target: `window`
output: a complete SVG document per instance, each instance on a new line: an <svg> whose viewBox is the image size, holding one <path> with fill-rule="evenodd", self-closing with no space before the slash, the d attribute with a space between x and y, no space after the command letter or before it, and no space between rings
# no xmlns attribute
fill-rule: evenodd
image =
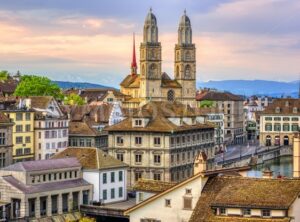
<svg viewBox="0 0 300 222"><path fill-rule="evenodd" d="M31 149L29 148L24 148L24 154L26 154L26 155L31 153Z"/></svg>
<svg viewBox="0 0 300 222"><path fill-rule="evenodd" d="M6 143L6 134L4 132L0 132L0 145L5 145Z"/></svg>
<svg viewBox="0 0 300 222"><path fill-rule="evenodd" d="M107 189L103 190L103 200L107 200L107 190L105 190Z"/></svg>
<svg viewBox="0 0 300 222"><path fill-rule="evenodd" d="M173 102L175 99L175 94L173 90L169 90L167 93L167 99L169 102Z"/></svg>
<svg viewBox="0 0 300 222"><path fill-rule="evenodd" d="M291 119L288 117L283 117L283 121L289 121Z"/></svg>
<svg viewBox="0 0 300 222"><path fill-rule="evenodd" d="M6 163L6 154L4 153L0 153L0 167L5 167ZM0 198L1 200L1 196Z"/></svg>
<svg viewBox="0 0 300 222"><path fill-rule="evenodd" d="M119 192L119 198L123 197L123 188L121 187L119 187L118 192L119 190L118 194Z"/></svg>
<svg viewBox="0 0 300 222"><path fill-rule="evenodd" d="M45 138L50 138L50 132L49 131L45 131Z"/></svg>
<svg viewBox="0 0 300 222"><path fill-rule="evenodd" d="M25 138L25 142L28 143L32 142L31 141L31 137L30 136L26 136Z"/></svg>
<svg viewBox="0 0 300 222"><path fill-rule="evenodd" d="M299 121L299 118L297 117L292 117L292 121Z"/></svg>
<svg viewBox="0 0 300 222"><path fill-rule="evenodd" d="M124 141L123 142L123 137L119 136L117 138L117 144L119 145L123 145Z"/></svg>
<svg viewBox="0 0 300 222"><path fill-rule="evenodd" d="M84 143L84 139L80 138L79 141L79 145L80 147L84 147L85 146Z"/></svg>
<svg viewBox="0 0 300 222"><path fill-rule="evenodd" d="M171 200L169 199L165 199L165 206L167 207L171 207Z"/></svg>
<svg viewBox="0 0 300 222"><path fill-rule="evenodd" d="M293 124L292 127L292 131L298 131L298 127L299 129L298 125Z"/></svg>
<svg viewBox="0 0 300 222"><path fill-rule="evenodd" d="M107 182L107 174L105 173L104 172L102 178L103 176L102 180L103 178L103 184L106 184Z"/></svg>
<svg viewBox="0 0 300 222"><path fill-rule="evenodd" d="M23 119L23 114L21 113L16 113L16 121L22 121Z"/></svg>
<svg viewBox="0 0 300 222"><path fill-rule="evenodd" d="M279 124L274 124L274 131L281 131L281 125Z"/></svg>
<svg viewBox="0 0 300 222"><path fill-rule="evenodd" d="M192 210L192 198L190 197L184 197L183 200L183 209L190 210Z"/></svg>
<svg viewBox="0 0 300 222"><path fill-rule="evenodd" d="M142 120L138 119L140 120L135 120L135 126L142 126Z"/></svg>
<svg viewBox="0 0 300 222"><path fill-rule="evenodd" d="M226 208L220 208L220 215L226 215Z"/></svg>
<svg viewBox="0 0 300 222"><path fill-rule="evenodd" d="M274 121L281 121L281 117L274 117Z"/></svg>
<svg viewBox="0 0 300 222"><path fill-rule="evenodd" d="M23 142L23 137L16 137L16 143L18 144L22 144Z"/></svg>
<svg viewBox="0 0 300 222"><path fill-rule="evenodd" d="M86 139L86 146L88 147L92 147L92 143L91 139Z"/></svg>
<svg viewBox="0 0 300 222"><path fill-rule="evenodd" d="M265 124L265 131L272 131L272 124Z"/></svg>
<svg viewBox="0 0 300 222"><path fill-rule="evenodd" d="M138 181L141 177L142 179L142 172L135 172L135 181Z"/></svg>
<svg viewBox="0 0 300 222"><path fill-rule="evenodd" d="M283 131L289 131L290 129L290 125L288 124L284 124L283 127Z"/></svg>
<svg viewBox="0 0 300 222"><path fill-rule="evenodd" d="M161 180L161 174L159 173L154 173L153 175L153 179L159 181Z"/></svg>
<svg viewBox="0 0 300 222"><path fill-rule="evenodd" d="M135 162L137 163L141 163L142 161L142 154L136 154L135 157Z"/></svg>
<svg viewBox="0 0 300 222"><path fill-rule="evenodd" d="M31 120L31 113L26 113L26 119L27 121Z"/></svg>
<svg viewBox="0 0 300 222"><path fill-rule="evenodd" d="M265 120L268 121L272 121L272 117L265 117Z"/></svg>
<svg viewBox="0 0 300 222"><path fill-rule="evenodd" d="M186 189L186 193L185 194L187 195L191 195L192 191L191 189Z"/></svg>
<svg viewBox="0 0 300 222"><path fill-rule="evenodd" d="M111 172L111 181L112 183L115 182L115 172Z"/></svg>
<svg viewBox="0 0 300 222"><path fill-rule="evenodd" d="M23 130L23 126L21 125L16 125L16 132L22 132Z"/></svg>
<svg viewBox="0 0 300 222"><path fill-rule="evenodd" d="M251 209L243 209L243 215L246 216L250 216L251 214Z"/></svg>
<svg viewBox="0 0 300 222"><path fill-rule="evenodd" d="M161 162L161 156L156 154L155 156L154 154L154 163L156 164L160 164Z"/></svg>
<svg viewBox="0 0 300 222"><path fill-rule="evenodd" d="M159 137L154 137L154 145L160 145L161 143L161 138Z"/></svg>
<svg viewBox="0 0 300 222"><path fill-rule="evenodd" d="M111 199L114 199L115 197L115 189L113 187L111 190Z"/></svg>
<svg viewBox="0 0 300 222"><path fill-rule="evenodd" d="M31 130L31 125L29 124L28 123L25 127L26 132L30 132Z"/></svg>
<svg viewBox="0 0 300 222"><path fill-rule="evenodd" d="M123 153L117 153L117 159L121 161L124 161L124 157Z"/></svg>
<svg viewBox="0 0 300 222"><path fill-rule="evenodd" d="M265 217L270 217L271 215L270 214L270 210L265 209L263 210L262 211L262 216Z"/></svg>
<svg viewBox="0 0 300 222"><path fill-rule="evenodd" d="M123 172L121 171L118 172L119 182L123 181Z"/></svg>
<svg viewBox="0 0 300 222"><path fill-rule="evenodd" d="M135 144L137 145L141 145L142 143L142 137L135 137Z"/></svg>
<svg viewBox="0 0 300 222"><path fill-rule="evenodd" d="M18 148L17 150L16 148L16 155L18 156L23 155L23 149L22 148Z"/></svg>

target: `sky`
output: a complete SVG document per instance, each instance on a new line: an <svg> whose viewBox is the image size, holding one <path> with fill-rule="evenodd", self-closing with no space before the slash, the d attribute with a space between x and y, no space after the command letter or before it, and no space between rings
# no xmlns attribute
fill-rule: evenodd
<svg viewBox="0 0 300 222"><path fill-rule="evenodd" d="M36 74L46 76L53 80L88 82L117 87L124 77L129 74L132 52L132 34L136 32L136 40L137 58L139 58L139 46L142 39L144 20L151 6L158 22L159 40L162 45L162 70L173 76L174 58L174 47L177 41L177 32L179 21L185 8L192 24L193 41L196 45L197 69L197 81L241 79L260 79L282 81L292 81L300 79L300 0L294 0L142 0L0 0L0 70L7 70L13 73L19 70L23 74Z"/></svg>

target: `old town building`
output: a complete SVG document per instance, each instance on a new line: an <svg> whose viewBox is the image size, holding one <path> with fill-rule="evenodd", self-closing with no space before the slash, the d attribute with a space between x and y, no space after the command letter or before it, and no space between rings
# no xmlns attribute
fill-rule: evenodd
<svg viewBox="0 0 300 222"><path fill-rule="evenodd" d="M34 138L35 140L34 131L34 110L28 108L30 104L24 104L30 100L25 101L20 101L18 105L13 105L8 107L3 111L6 115L14 123L12 135L13 137L13 149L12 153L13 157L13 162L18 162L22 161L35 160L35 143Z"/></svg>
<svg viewBox="0 0 300 222"><path fill-rule="evenodd" d="M7 117L4 113L0 112L0 168L2 168L12 164L12 153L13 149L12 136L12 131L14 123Z"/></svg>
<svg viewBox="0 0 300 222"><path fill-rule="evenodd" d="M140 178L159 180L170 182L175 182L184 180L193 174L193 169L192 167L195 155L201 151L205 151L211 160L214 155L214 125L208 123L204 124L197 121L197 116L193 109L180 103L158 102L150 102L136 110L126 119L119 123L107 128L109 136L109 144L108 149L110 154L129 165L128 176L128 183L130 187Z"/></svg>
<svg viewBox="0 0 300 222"><path fill-rule="evenodd" d="M93 147L78 147L74 148L70 147L65 150L57 154L53 158L55 159L73 157L78 159L82 166L83 179L92 184L93 184L93 200L95 203L104 204L118 202L127 200L127 171L128 165L117 159L111 156L97 148Z"/></svg>
<svg viewBox="0 0 300 222"><path fill-rule="evenodd" d="M192 41L192 29L190 20L186 14L186 13L181 17L178 29L178 43L175 45L174 80L166 73L162 71L162 53L161 44L158 39L158 31L157 20L151 9L145 20L143 34L143 41L140 46L140 74L137 73L137 66L135 52L135 45L133 49L133 57L131 67L131 73L127 75L120 85L120 92L128 96L122 103L124 107L134 108L144 104L150 101L175 101L195 106L196 80L196 54L195 45Z"/></svg>
<svg viewBox="0 0 300 222"><path fill-rule="evenodd" d="M29 100L27 103L30 108L35 111L34 118L34 124L35 146L35 158L38 160L45 159L49 159L52 155L65 149L68 145L68 139L69 121L67 116L61 110L56 100L51 96L31 96L25 100Z"/></svg>
<svg viewBox="0 0 300 222"><path fill-rule="evenodd" d="M225 143L230 144L242 144L245 140L245 120L243 108L243 99L239 96L232 94L228 92L222 92L211 90L203 90L197 94L196 98L198 102L198 107L213 107L217 108L224 113L224 123L225 139Z"/></svg>
<svg viewBox="0 0 300 222"><path fill-rule="evenodd" d="M260 113L260 144L263 146L273 146L288 145L292 145L292 140L295 132L299 132L300 120L300 99L293 99L278 99L274 100L272 104L268 106L265 110Z"/></svg>
<svg viewBox="0 0 300 222"><path fill-rule="evenodd" d="M49 217L56 218L60 215L73 212L78 211L81 204L89 204L92 199L93 190L93 186L82 178L81 166L76 158L64 158L66 159L61 159L29 161L16 163L0 170L0 201L10 205L10 211L6 213L6 218L8 221L22 218L26 219L30 218L37 219L44 217Z"/></svg>
<svg viewBox="0 0 300 222"><path fill-rule="evenodd" d="M215 171L209 171L205 170L205 158L200 156L199 160L195 165L195 175L192 177L162 192L152 196L125 211L125 214L129 216L131 222L143 222L152 221L157 222L161 221L186 222L226 222L242 222L251 221L262 222L266 221L273 222L298 221L300 218L298 211L300 204L299 194L300 194L300 179L277 179L265 178L263 179L243 177L239 175L237 169L222 169ZM153 214L153 212L161 212L158 214Z"/></svg>

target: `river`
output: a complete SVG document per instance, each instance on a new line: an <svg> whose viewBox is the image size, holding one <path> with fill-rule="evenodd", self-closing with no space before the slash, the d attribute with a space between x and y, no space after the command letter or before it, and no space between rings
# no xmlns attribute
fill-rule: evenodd
<svg viewBox="0 0 300 222"><path fill-rule="evenodd" d="M257 165L253 167L252 168L248 173L248 176L251 177L262 177L262 171L266 168L268 167L269 168L273 171L273 177L277 177L279 175L291 178L293 174L293 157L291 156L285 156L274 159L266 161L262 164Z"/></svg>

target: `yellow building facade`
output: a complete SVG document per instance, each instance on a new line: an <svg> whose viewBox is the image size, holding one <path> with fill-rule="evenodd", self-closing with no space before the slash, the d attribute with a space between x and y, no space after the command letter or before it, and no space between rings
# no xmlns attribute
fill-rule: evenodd
<svg viewBox="0 0 300 222"><path fill-rule="evenodd" d="M31 160L34 160L35 149L34 144L34 111L30 110L22 109L17 109L15 110L5 110L5 114L16 124L13 127L12 137L13 139L13 150L12 154L13 158L13 162L19 162Z"/></svg>

